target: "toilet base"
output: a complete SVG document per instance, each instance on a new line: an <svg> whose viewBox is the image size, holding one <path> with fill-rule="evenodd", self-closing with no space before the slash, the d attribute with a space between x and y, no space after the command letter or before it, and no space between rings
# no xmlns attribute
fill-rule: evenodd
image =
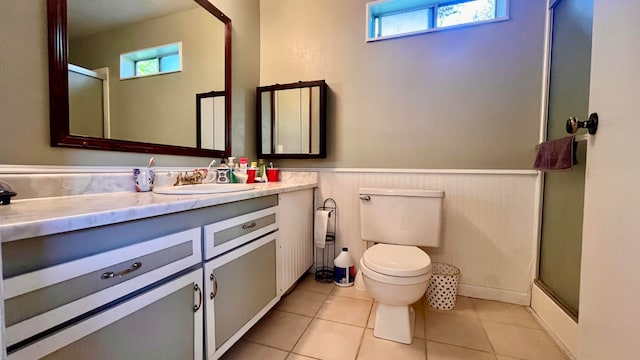
<svg viewBox="0 0 640 360"><path fill-rule="evenodd" d="M378 303L377 308L374 329L374 336L379 338L411 345L413 339L415 320L415 310L409 305L391 305Z"/></svg>

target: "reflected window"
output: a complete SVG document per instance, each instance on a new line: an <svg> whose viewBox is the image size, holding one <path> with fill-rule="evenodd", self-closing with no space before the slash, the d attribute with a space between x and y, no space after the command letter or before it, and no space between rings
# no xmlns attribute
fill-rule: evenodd
<svg viewBox="0 0 640 360"><path fill-rule="evenodd" d="M507 14L508 0L461 0L457 1L429 0L381 0L366 4L368 23L367 41L373 41L440 30L445 28L470 24L475 24L508 19Z"/></svg>
<svg viewBox="0 0 640 360"><path fill-rule="evenodd" d="M125 79L176 72L181 71L182 61L182 45L181 42L150 48L143 49L120 55L120 78Z"/></svg>

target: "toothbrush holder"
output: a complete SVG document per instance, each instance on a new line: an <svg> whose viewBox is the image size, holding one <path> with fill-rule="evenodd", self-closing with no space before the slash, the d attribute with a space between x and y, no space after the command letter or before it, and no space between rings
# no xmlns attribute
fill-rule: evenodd
<svg viewBox="0 0 640 360"><path fill-rule="evenodd" d="M267 168L267 178L269 182L278 182L279 180L279 169L277 168Z"/></svg>
<svg viewBox="0 0 640 360"><path fill-rule="evenodd" d="M152 190L154 185L155 177L155 173L153 169L149 168L134 168L133 171L134 180L135 184L135 188L137 192L147 192Z"/></svg>

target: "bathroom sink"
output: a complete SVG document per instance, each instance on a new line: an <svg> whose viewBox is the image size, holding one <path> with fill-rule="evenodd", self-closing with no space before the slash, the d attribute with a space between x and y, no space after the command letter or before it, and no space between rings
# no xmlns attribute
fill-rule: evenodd
<svg viewBox="0 0 640 360"><path fill-rule="evenodd" d="M255 184L195 184L193 185L171 186L154 188L153 192L160 194L175 195L204 194L224 193L250 190L255 188Z"/></svg>

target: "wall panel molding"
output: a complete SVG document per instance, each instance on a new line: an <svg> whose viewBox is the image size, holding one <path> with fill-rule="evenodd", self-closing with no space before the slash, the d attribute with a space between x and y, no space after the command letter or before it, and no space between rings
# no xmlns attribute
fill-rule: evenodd
<svg viewBox="0 0 640 360"><path fill-rule="evenodd" d="M425 173L373 172L352 172L320 171L319 176L319 187L316 198L316 204L329 197L335 198L338 206L337 248L347 246L357 263L367 246L360 237L358 189L363 187L433 189L445 191L442 239L440 247L426 249L434 262L443 262L455 265L461 269L461 288L474 289L474 296L528 305L531 291L531 280L535 269L536 249L535 233L537 229L535 206L537 177L528 174ZM496 294L516 294L516 296L497 296Z"/></svg>

